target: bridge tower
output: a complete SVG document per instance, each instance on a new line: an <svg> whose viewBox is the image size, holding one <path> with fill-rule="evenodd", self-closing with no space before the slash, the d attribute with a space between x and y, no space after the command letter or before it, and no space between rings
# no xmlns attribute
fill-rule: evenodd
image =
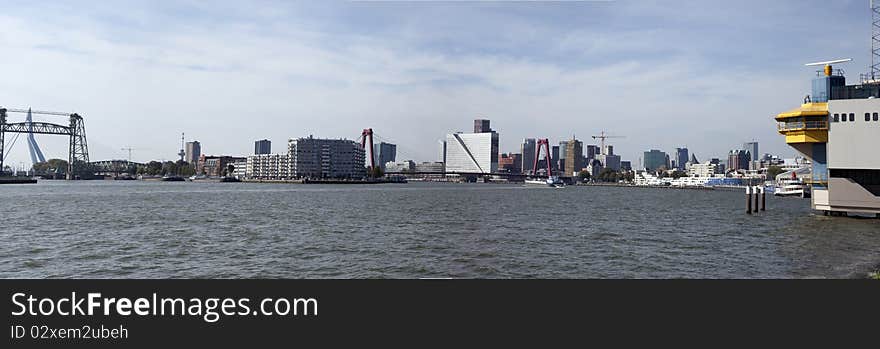
<svg viewBox="0 0 880 349"><path fill-rule="evenodd" d="M0 108L0 176L2 176L4 169L4 157L5 153L4 144L5 144L4 140L5 132L4 133L6 122L6 113L7 109L3 108Z"/></svg>
<svg viewBox="0 0 880 349"><path fill-rule="evenodd" d="M67 180L75 179L75 175L85 169L89 161L87 144L83 119L80 115L74 113L70 115L69 131L70 129L69 156L68 163Z"/></svg>
<svg viewBox="0 0 880 349"><path fill-rule="evenodd" d="M361 145L364 150L366 156L368 148L366 148L367 142L367 138L370 138L368 143L369 147L370 161L370 172L372 175L372 171L375 167L375 154L373 154L374 149L373 132L372 128L367 128L362 131L361 140Z"/></svg>
<svg viewBox="0 0 880 349"><path fill-rule="evenodd" d="M547 172L548 177L552 177L551 154L549 148L549 140L545 138L546 139L538 139L536 144L536 148L533 168L532 173L533 177L537 175L538 164L542 147L545 151L546 158Z"/></svg>

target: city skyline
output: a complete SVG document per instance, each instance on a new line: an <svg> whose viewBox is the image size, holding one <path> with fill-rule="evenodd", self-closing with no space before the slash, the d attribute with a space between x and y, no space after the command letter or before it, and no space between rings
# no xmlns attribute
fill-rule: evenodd
<svg viewBox="0 0 880 349"><path fill-rule="evenodd" d="M612 143L622 158L636 164L640 153L651 148L669 151L683 144L704 157L723 156L731 147L753 139L761 142L763 151L791 158L795 154L776 136L771 115L803 97L810 74L803 62L825 59L828 51L856 59L845 67L851 77L865 69L868 53L864 46L870 21L862 2L853 1L826 15L838 25L833 34L865 39L817 43L817 37L800 35L800 19L819 5L761 4L746 2L726 5L730 22L750 25L724 26L714 21L715 6L701 2L656 5L606 2L538 4L433 3L405 5L391 3L263 4L245 12L234 3L215 2L209 5L132 3L118 8L101 3L59 4L15 3L0 18L7 24L0 40L12 53L0 58L5 66L17 66L0 85L3 106L77 112L85 117L93 160L128 158L121 148L131 148L134 161L175 159L181 131L204 144L206 154L248 155L255 139L286 140L311 134L322 137L356 139L360 130L369 127L416 154L404 154L418 161L436 160L436 142L452 131L466 131L474 118L489 118L499 133L502 152L515 151L524 138L549 138L553 145L574 135L583 141L602 130L628 136ZM48 158L67 158L64 139L36 136ZM14 147L8 163L30 162L25 147Z"/></svg>

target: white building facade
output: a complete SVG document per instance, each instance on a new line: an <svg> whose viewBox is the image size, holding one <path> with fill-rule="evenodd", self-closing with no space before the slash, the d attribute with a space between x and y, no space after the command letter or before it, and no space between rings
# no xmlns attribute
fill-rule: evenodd
<svg viewBox="0 0 880 349"><path fill-rule="evenodd" d="M446 137L446 144L445 171L450 172L481 173L497 173L498 169L499 147L499 137L497 132L485 132L483 133L462 133L448 134Z"/></svg>

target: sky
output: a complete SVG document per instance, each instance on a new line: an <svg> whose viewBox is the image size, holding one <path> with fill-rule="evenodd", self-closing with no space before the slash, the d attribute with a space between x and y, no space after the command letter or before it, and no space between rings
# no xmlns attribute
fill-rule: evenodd
<svg viewBox="0 0 880 349"><path fill-rule="evenodd" d="M573 136L590 144L600 131L623 137L607 140L623 158L637 164L644 151L657 148L671 154L676 147L687 146L702 162L712 157L726 158L727 152L750 140L760 142L760 151L791 158L795 154L776 132L773 115L800 105L816 72L804 63L850 57L855 61L841 65L851 83L870 66L870 13L867 1L406 1L294 2L194 1L0 1L0 106L80 113L84 118L91 160L126 159L130 147L133 161L176 160L181 136L200 141L205 155L251 155L255 139L272 139L273 152L285 152L287 139L308 136L357 139L364 128L373 128L377 139L398 144L398 160L439 161L438 140L455 131L471 132L474 118L487 118L500 134L501 152L519 152L523 138L549 138L553 145ZM61 136L35 136L47 158L67 158L67 139ZM9 152L6 163L30 165L23 136ZM56 117L34 119L66 123ZM11 113L11 123L25 116Z"/></svg>

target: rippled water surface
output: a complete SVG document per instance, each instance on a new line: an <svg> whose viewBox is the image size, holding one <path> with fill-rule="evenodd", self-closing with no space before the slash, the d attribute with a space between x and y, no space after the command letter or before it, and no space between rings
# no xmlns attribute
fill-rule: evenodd
<svg viewBox="0 0 880 349"><path fill-rule="evenodd" d="M42 181L35 185L0 185L0 278L410 278L433 277L478 278L699 278L851 277L861 275L880 261L880 220L812 215L806 199L768 197L768 211L755 217L744 214L744 194L737 191L711 191L602 187L537 188L518 185L427 183L387 185L309 185L119 181Z"/></svg>

